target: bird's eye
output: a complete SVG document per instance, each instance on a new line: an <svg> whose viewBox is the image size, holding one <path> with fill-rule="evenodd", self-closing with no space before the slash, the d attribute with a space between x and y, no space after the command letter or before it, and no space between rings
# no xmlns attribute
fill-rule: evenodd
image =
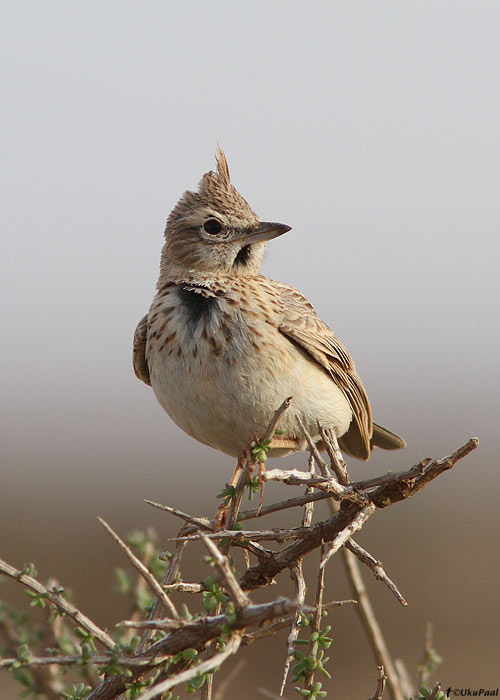
<svg viewBox="0 0 500 700"><path fill-rule="evenodd" d="M222 230L222 225L217 219L213 218L209 218L209 219L205 221L203 227L206 232L211 235L215 235L219 234Z"/></svg>

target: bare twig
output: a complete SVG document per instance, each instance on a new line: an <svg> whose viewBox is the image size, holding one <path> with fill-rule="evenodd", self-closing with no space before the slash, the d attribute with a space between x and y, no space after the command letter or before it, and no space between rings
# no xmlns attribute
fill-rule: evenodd
<svg viewBox="0 0 500 700"><path fill-rule="evenodd" d="M337 438L334 431L330 429L325 429L318 423L318 428L326 451L330 460L331 466L335 473L339 482L345 485L350 484L350 478L347 471L347 466L342 456L339 446Z"/></svg>
<svg viewBox="0 0 500 700"><path fill-rule="evenodd" d="M382 700L383 694L387 680L387 676L385 675L383 666L378 666L378 678L377 685L375 693L370 700Z"/></svg>
<svg viewBox="0 0 500 700"><path fill-rule="evenodd" d="M358 601L357 610L362 620L365 630L375 654L378 664L384 668L387 673L389 687L393 700L404 700L404 698L390 653L386 644L381 630L377 621L363 582L355 556L344 548L343 551L343 560L347 570L349 582L353 592Z"/></svg>
<svg viewBox="0 0 500 700"><path fill-rule="evenodd" d="M167 592L173 591L171 592L194 593L198 593L204 590L204 586L199 583L193 583L177 582L179 583L168 584L162 585L163 589Z"/></svg>
<svg viewBox="0 0 500 700"><path fill-rule="evenodd" d="M270 530L220 530L214 533L208 533L204 536L211 540L215 540L230 539L234 544L243 543L250 538L255 542L268 540L283 543L292 539L299 539L308 535L310 528L302 526L295 528L274 528ZM195 541L200 539L200 534L193 534L188 536L172 538L166 541Z"/></svg>
<svg viewBox="0 0 500 700"><path fill-rule="evenodd" d="M342 530L332 539L327 552L322 557L320 567L323 568L331 557L347 542L353 533L361 529L368 518L372 515L376 508L373 504L369 504L360 510L346 527Z"/></svg>
<svg viewBox="0 0 500 700"><path fill-rule="evenodd" d="M104 519L98 517L99 521L111 536L125 554L132 564L139 572L162 603L170 612L176 618L180 617L169 596L166 594L161 585L142 562L137 558L130 548L117 534Z"/></svg>
<svg viewBox="0 0 500 700"><path fill-rule="evenodd" d="M287 617L280 620L263 626L258 630L254 632L244 634L242 641L242 645L249 645L262 638L272 636L278 632L289 627L292 624L294 617ZM350 600L333 601L323 606L323 610L326 611L348 604L357 604L357 600L349 599ZM310 611L309 606L304 606L301 612L306 612Z"/></svg>
<svg viewBox="0 0 500 700"><path fill-rule="evenodd" d="M323 477L330 478L331 476L328 466L318 450L310 434L307 430L305 425L299 415L296 415L296 419L303 434L308 444L309 449L317 464L321 474Z"/></svg>
<svg viewBox="0 0 500 700"><path fill-rule="evenodd" d="M56 655L52 656L30 656L27 661L21 665L30 668L33 666L50 666L54 665L63 666L72 666L81 663L82 655ZM166 655L158 655L155 657L147 657L141 658L124 655L118 657L118 662L125 667L136 668L142 668L151 667L165 662L169 657ZM89 662L98 666L109 664L110 658L108 655L96 655L89 657ZM7 658L0 659L0 669L13 667L20 664L19 657Z"/></svg>
<svg viewBox="0 0 500 700"><path fill-rule="evenodd" d="M367 503L368 499L365 495L356 491L350 486L344 486L340 484L331 476L313 476L298 470L292 469L286 470L275 469L264 472L263 476L265 481L278 481L290 485L299 485L311 486L321 490L337 500L346 499L358 504L362 504Z"/></svg>
<svg viewBox="0 0 500 700"><path fill-rule="evenodd" d="M231 568L228 558L222 554L218 548L204 533L200 531L200 536L209 552L214 559L226 589L238 611L245 608L250 604L250 599L241 588Z"/></svg>
<svg viewBox="0 0 500 700"><path fill-rule="evenodd" d="M186 542L177 542L170 564L164 577L162 584L162 586L167 586L175 581L180 568L180 563L186 546ZM163 600L157 597L151 613L150 619L153 620L159 618L163 613L164 609ZM140 652L144 651L150 638L151 634L151 630L145 630L139 643L137 651ZM179 534L183 533L183 528L180 529Z"/></svg>
<svg viewBox="0 0 500 700"><path fill-rule="evenodd" d="M280 695L282 695L284 690L294 652L295 642L298 635L298 627L306 593L306 586L302 568L302 562L300 558L290 566L290 574L295 585L296 595L295 599L298 607L293 619L289 635L287 641L287 654L285 662L280 690Z"/></svg>
<svg viewBox="0 0 500 700"><path fill-rule="evenodd" d="M345 547L358 557L360 561L368 566L373 572L377 580L381 580L393 593L403 606L407 606L408 604L406 600L402 595L394 582L389 578L384 570L381 562L376 560L373 556L353 540L351 539L346 542Z"/></svg>
<svg viewBox="0 0 500 700"><path fill-rule="evenodd" d="M159 630L163 630L168 631L182 629L187 627L191 624L189 620L165 618L159 618L161 619L141 620L125 620L116 624L116 626L134 629Z"/></svg>
<svg viewBox="0 0 500 700"><path fill-rule="evenodd" d="M213 530L213 523L206 518L197 518L178 509L152 501L146 498L144 502L149 505L160 510L167 512L198 528Z"/></svg>
<svg viewBox="0 0 500 700"><path fill-rule="evenodd" d="M315 596L315 610L311 626L311 635L318 635L320 631L323 608L324 577L325 567L320 565L318 572ZM306 688L312 683L313 675L313 669L307 669L304 684ZM320 561L322 561L324 557L324 545L321 545L320 554Z"/></svg>
<svg viewBox="0 0 500 700"><path fill-rule="evenodd" d="M293 398L294 397L290 396L285 399L276 411L274 415L266 429L264 434L260 440L260 442L264 442L270 439L275 435L275 431L282 416L289 407Z"/></svg>
<svg viewBox="0 0 500 700"><path fill-rule="evenodd" d="M241 521L245 520L252 519L290 508L299 507L309 502L314 502L331 498L330 495L322 492L310 493L312 494L286 499L267 506L263 506L259 513L258 508L241 511L240 516Z"/></svg>
<svg viewBox="0 0 500 700"><path fill-rule="evenodd" d="M304 505L304 509L302 521L302 527L307 528L311 525L312 520L314 511L314 502L311 501ZM315 461L314 456L311 452L308 459L309 469L309 473L312 478L315 474ZM313 488L308 486L305 493L308 494L312 492Z"/></svg>

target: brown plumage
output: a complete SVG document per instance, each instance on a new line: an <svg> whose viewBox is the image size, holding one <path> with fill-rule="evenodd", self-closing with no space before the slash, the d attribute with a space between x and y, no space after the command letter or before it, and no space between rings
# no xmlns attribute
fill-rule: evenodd
<svg viewBox="0 0 500 700"><path fill-rule="evenodd" d="M266 242L288 231L290 227L280 224L262 222L231 183L228 165L224 154L219 148L216 171L203 175L198 192L185 192L168 218L156 295L149 312L138 324L134 338L134 368L137 376L152 387L160 403L177 424L196 439L232 455L237 455L251 439L262 434L275 410L286 396L294 396L292 407L281 419L282 440L270 454L277 456L306 447L294 415L299 414L316 441L320 441L316 422L334 430L344 451L360 459L367 459L374 446L390 449L405 447L400 437L373 423L370 405L363 385L348 351L334 333L317 315L309 301L294 288L258 274Z"/></svg>

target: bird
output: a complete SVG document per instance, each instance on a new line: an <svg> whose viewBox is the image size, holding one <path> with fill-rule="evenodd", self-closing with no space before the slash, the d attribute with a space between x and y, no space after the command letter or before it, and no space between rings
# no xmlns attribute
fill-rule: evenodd
<svg viewBox="0 0 500 700"><path fill-rule="evenodd" d="M267 243L291 230L289 225L261 220L232 184L227 159L219 146L215 170L204 174L196 191L186 190L167 218L156 293L148 313L139 321L134 335L133 364L136 376L151 387L162 408L183 431L200 442L238 459L239 465L245 449L256 437L262 435L285 397L292 397L291 408L280 417L279 428L266 449L268 457L278 457L307 449L307 442L297 420L297 415L319 449L323 449L318 424L334 432L344 453L365 461L376 446L389 450L405 447L403 438L373 422L368 396L347 348L316 312L310 301L292 286L269 278L259 272Z"/></svg>

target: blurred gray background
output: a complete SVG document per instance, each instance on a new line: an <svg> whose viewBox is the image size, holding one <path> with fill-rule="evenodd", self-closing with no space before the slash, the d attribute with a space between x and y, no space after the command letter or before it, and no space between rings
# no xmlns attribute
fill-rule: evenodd
<svg viewBox="0 0 500 700"><path fill-rule="evenodd" d="M473 455L410 501L375 515L357 539L382 561L411 604L403 610L380 583L367 581L393 653L403 658L414 677L428 618L436 623L435 644L445 660L437 675L445 687L500 687L498 611L498 290L500 149L499 44L500 5L496 1L262 2L84 2L3 0L0 45L2 80L1 246L2 368L0 551L13 565L35 560L42 577L57 576L84 610L110 628L127 614L123 601L113 593L113 568L125 562L94 516L105 516L121 534L153 523L163 539L175 534L178 523L144 505L143 498L152 498L200 515L214 513L217 493L234 466L231 459L194 442L175 427L131 369L131 341L136 322L147 310L154 292L165 219L180 195L213 166L217 139L226 151L234 183L263 219L284 221L294 230L270 245L263 272L300 288L350 348L369 393L377 421L407 437L405 453L377 453L368 464L352 461L352 475L359 478L408 467L425 456L442 456L477 434L482 443ZM333 614L332 679L326 684L333 697L369 697L375 688L376 666L352 609ZM256 666L260 685L277 692L285 650L285 637L267 644L265 665L257 646L247 652L247 663L230 689L244 700L256 697ZM347 594L342 570L333 562L328 577L328 599ZM6 673L0 677L1 698L16 697ZM270 488L265 499L285 497L284 489ZM4 584L0 596L17 596L15 586ZM299 455L280 464L305 465Z"/></svg>

